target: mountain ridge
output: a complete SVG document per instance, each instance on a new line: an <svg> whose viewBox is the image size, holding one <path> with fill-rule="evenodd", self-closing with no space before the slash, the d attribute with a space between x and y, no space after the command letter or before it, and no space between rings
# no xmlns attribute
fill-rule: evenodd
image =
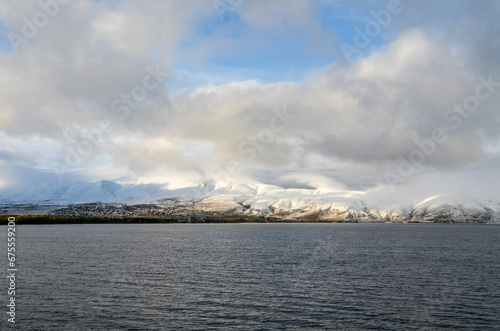
<svg viewBox="0 0 500 331"><path fill-rule="evenodd" d="M42 187L1 194L0 202L1 205L50 204L56 208L71 205L82 205L94 203L135 205L146 204L161 206L174 206L179 203L188 203L189 207L185 212L200 213L214 213L224 215L239 215L247 217L274 217L293 220L304 220L308 219L348 221L352 220L382 222L463 222L500 223L500 202L492 199L479 200L468 196L433 195L412 203L397 204L366 197L363 191L331 191L316 189L300 189L292 188L286 189L278 186L259 183L218 183L198 181L189 181L159 184L153 183L132 183L104 180L100 181L75 183L57 187Z"/></svg>

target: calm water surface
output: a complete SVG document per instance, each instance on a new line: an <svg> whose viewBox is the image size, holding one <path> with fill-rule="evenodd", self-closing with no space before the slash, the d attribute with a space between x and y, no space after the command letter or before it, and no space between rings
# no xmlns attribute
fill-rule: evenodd
<svg viewBox="0 0 500 331"><path fill-rule="evenodd" d="M500 330L500 226L490 225L416 224L226 224L148 225L79 225L17 226L18 258L17 325L13 328L7 324L4 311L0 329L39 330L197 330L217 329L280 330L318 329L425 330L447 329L460 330ZM2 227L2 242L6 243L6 227ZM6 291L2 290L2 302L7 303Z"/></svg>

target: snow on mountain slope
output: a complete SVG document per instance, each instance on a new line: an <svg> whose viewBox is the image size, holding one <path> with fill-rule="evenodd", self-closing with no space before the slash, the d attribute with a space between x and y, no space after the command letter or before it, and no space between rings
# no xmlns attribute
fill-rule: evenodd
<svg viewBox="0 0 500 331"><path fill-rule="evenodd" d="M289 219L314 219L380 221L427 221L492 222L500 223L500 201L492 199L484 199L480 201L468 196L435 195L415 202L396 206L367 197L363 191L347 191L343 192L315 189L286 189L279 186L259 183L219 183L196 181L181 181L162 183L123 181L97 181L85 183L76 183L59 187L41 187L9 193L3 192L0 196L0 204L35 203L68 204L79 204L96 202L137 204L141 203L165 204L174 201L188 201L193 203L193 210L222 213L263 216L271 216Z"/></svg>
<svg viewBox="0 0 500 331"><path fill-rule="evenodd" d="M498 205L495 206L490 203L481 203L470 197L462 196L437 195L426 199L417 204L416 205L410 219L421 220L427 220L432 221L441 220L445 221L451 219L457 221L466 222L476 220L483 222L494 221L499 221Z"/></svg>
<svg viewBox="0 0 500 331"><path fill-rule="evenodd" d="M108 203L114 202L127 203L155 203L162 199L171 199L171 198L192 200L201 198L207 195L210 189L196 185L189 187L178 187L170 188L164 184L125 183L106 181L95 181L86 183L77 183L66 185L59 187L42 187L14 192L9 194L5 193L0 196L0 202L5 204L12 203L34 203L49 202L55 204L68 204L101 202Z"/></svg>
<svg viewBox="0 0 500 331"><path fill-rule="evenodd" d="M206 198L199 202L194 206L194 210L215 212L230 213L243 213L246 209L241 203L242 199L238 199L237 197L231 196L221 195Z"/></svg>

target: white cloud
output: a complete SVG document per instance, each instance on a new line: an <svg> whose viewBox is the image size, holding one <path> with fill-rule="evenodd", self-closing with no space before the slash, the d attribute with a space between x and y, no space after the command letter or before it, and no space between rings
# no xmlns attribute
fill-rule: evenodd
<svg viewBox="0 0 500 331"><path fill-rule="evenodd" d="M309 47L325 54L324 41L336 37L325 32L318 21L316 6L306 1L244 2L237 8L241 21L248 25L237 38L229 33L235 22L225 25L204 40L196 39L203 18L218 16L210 2L151 1L146 3L130 1L106 3L81 0L69 3L18 53L0 53L0 129L10 142L0 153L4 168L13 173L16 164L28 165L67 164L68 150L77 151L86 140L93 146L76 168L98 167L103 160L111 160L109 166L127 170L138 176L166 171L183 173L192 171L202 177L227 168L234 161L243 169L239 175L253 176L281 184L343 190L375 188L384 183L384 171L398 166L401 157L406 158L438 127L448 128L454 123L442 118L446 111L475 92L480 76L500 81L498 24L489 15L483 19L493 27L489 30L481 26L482 14L499 9L497 4L481 4L462 19L472 31L456 36L456 23L452 18L442 17L428 8L429 2L415 4L414 11L406 11L406 22L394 20L388 31L397 32L398 38L364 58L349 65L338 62L310 73L302 84L285 81L269 84L262 83L258 79L220 83L237 76L219 74L217 85L209 84L177 94L168 94L169 76L123 119L111 111L113 102L143 82L150 66L160 65L163 71L179 72L176 63L178 55L189 53L182 45L189 41L197 44L189 61L199 61L201 68L218 52L246 53L265 44L261 41L270 36L278 37L290 30L311 38ZM427 171L458 171L472 165L479 167L494 154L500 140L499 90L481 102L479 109L460 121L459 128L447 131L448 136L412 175L416 176ZM14 31L20 31L23 17L40 9L34 4L8 2L0 6L0 14L8 20ZM40 155L29 153L16 147L33 137L50 141ZM292 117L284 121L275 115L285 108ZM114 128L108 132L101 125L106 118L112 122ZM45 171L22 168L28 172L39 173L46 180ZM11 186L22 176L17 175L8 180ZM212 74L208 71L199 81L209 80ZM258 74L267 71L251 68L246 70ZM92 178L99 177L98 172L91 171Z"/></svg>

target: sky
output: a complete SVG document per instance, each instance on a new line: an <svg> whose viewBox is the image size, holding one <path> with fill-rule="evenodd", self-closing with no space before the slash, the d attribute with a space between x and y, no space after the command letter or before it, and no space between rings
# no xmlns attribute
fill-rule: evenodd
<svg viewBox="0 0 500 331"><path fill-rule="evenodd" d="M499 196L500 173L500 2L493 0L474 1L454 0L431 1L253 0L130 1L64 0L17 1L8 0L0 2L0 193L33 186L58 186L80 181L131 179L144 182L167 181L177 178L220 181L257 182L295 188L346 191L355 190L386 197L425 196L435 194L463 194Z"/></svg>

